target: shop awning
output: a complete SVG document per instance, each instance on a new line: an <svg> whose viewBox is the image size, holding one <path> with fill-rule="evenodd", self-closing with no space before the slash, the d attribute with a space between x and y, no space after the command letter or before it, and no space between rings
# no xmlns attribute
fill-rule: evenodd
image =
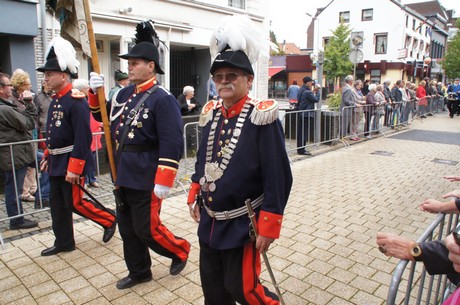
<svg viewBox="0 0 460 305"><path fill-rule="evenodd" d="M269 77L271 77L279 73L280 72L285 70L285 67L269 67Z"/></svg>

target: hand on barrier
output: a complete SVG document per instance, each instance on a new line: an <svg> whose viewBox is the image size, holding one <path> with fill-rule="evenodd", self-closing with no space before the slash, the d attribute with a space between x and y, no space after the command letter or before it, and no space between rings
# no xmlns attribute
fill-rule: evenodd
<svg viewBox="0 0 460 305"><path fill-rule="evenodd" d="M103 74L99 74L95 72L91 72L90 75L90 79L89 83L91 90L92 88L93 93L96 93L97 89L104 86L104 76Z"/></svg>
<svg viewBox="0 0 460 305"><path fill-rule="evenodd" d="M156 184L154 188L154 192L156 196L160 199L165 199L169 194L171 188L163 185L157 184Z"/></svg>

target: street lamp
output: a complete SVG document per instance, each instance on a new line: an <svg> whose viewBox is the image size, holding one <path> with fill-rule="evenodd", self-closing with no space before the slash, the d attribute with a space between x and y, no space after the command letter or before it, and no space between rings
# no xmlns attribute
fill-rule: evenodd
<svg viewBox="0 0 460 305"><path fill-rule="evenodd" d="M316 74L319 85L319 100L316 106L317 114L315 122L315 133L314 137L315 139L315 143L321 142L321 118L322 98L323 68L324 58L324 54L322 50L320 50L319 39L320 34L319 29L319 19L315 16L310 15L312 14L306 13L306 15L310 17L314 23L314 29L317 34L314 34L314 50L310 57L312 61L316 64Z"/></svg>

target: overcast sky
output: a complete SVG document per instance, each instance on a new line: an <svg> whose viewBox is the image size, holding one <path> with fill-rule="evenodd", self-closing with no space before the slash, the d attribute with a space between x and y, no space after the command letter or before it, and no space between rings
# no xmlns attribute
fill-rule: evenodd
<svg viewBox="0 0 460 305"><path fill-rule="evenodd" d="M314 15L317 8L326 6L331 0L317 0L313 1L297 0L268 0L269 5L268 18L271 22L271 25L270 29L275 33L278 43L283 42L284 39L287 42L293 42L301 48L306 48L306 29L312 18L306 15L306 13ZM440 0L440 3L447 9L454 9L458 17L460 14L460 0ZM424 2L429 0L402 0L403 4L418 2Z"/></svg>

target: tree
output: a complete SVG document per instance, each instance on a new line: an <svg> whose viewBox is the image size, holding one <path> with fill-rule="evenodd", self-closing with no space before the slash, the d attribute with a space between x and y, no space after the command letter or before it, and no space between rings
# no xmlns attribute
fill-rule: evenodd
<svg viewBox="0 0 460 305"><path fill-rule="evenodd" d="M345 25L342 21L337 28L332 32L333 36L330 38L329 42L325 48L324 55L324 71L327 78L333 80L334 84L339 80L350 74L353 68L353 64L349 61L350 45L350 36L351 30L348 25Z"/></svg>
<svg viewBox="0 0 460 305"><path fill-rule="evenodd" d="M460 76L460 31L457 31L454 37L448 44L447 52L445 54L443 63L443 67L447 76L451 79L453 79ZM460 28L460 18L457 22L457 28Z"/></svg>
<svg viewBox="0 0 460 305"><path fill-rule="evenodd" d="M279 44L277 42L276 36L274 32L270 30L270 41L277 46L278 46L278 49L276 49L270 48L270 55L272 56L279 55L283 55L285 54L284 51L279 48Z"/></svg>

